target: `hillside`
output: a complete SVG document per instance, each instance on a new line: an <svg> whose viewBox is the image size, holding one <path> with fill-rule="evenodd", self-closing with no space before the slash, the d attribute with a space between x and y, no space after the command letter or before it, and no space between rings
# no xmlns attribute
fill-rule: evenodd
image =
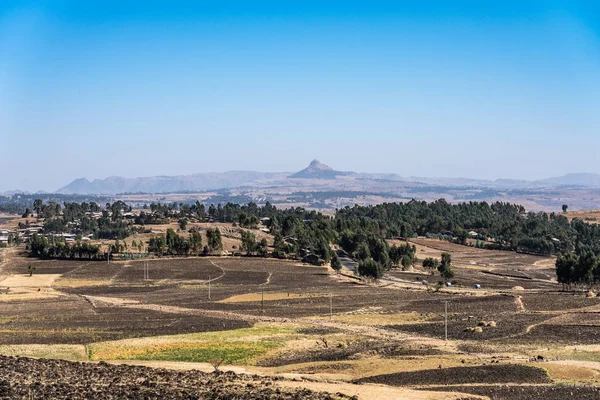
<svg viewBox="0 0 600 400"><path fill-rule="evenodd" d="M574 186L577 186L589 188L600 188L600 174L588 173L572 173L560 177L556 177L540 180L533 182L536 186L547 187Z"/></svg>

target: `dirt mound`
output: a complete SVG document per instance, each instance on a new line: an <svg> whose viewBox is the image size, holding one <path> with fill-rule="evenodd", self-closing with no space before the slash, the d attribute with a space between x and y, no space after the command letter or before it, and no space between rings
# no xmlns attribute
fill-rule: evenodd
<svg viewBox="0 0 600 400"><path fill-rule="evenodd" d="M503 383L550 383L551 381L544 370L538 368L520 365L494 365L471 367L457 367L396 373L363 378L356 381L358 383L370 383L385 384L393 386L428 385L467 384L480 383L480 384Z"/></svg>
<svg viewBox="0 0 600 400"><path fill-rule="evenodd" d="M105 399L242 399L265 399L269 398L288 399L345 399L350 398L341 394L336 395L304 389L280 389L273 386L273 381L278 379L244 375L237 375L231 372L207 374L196 371L175 371L120 365L79 363L54 360L40 360L25 358L0 356L0 398L7 399L40 398L63 399L79 398L90 399L100 398Z"/></svg>

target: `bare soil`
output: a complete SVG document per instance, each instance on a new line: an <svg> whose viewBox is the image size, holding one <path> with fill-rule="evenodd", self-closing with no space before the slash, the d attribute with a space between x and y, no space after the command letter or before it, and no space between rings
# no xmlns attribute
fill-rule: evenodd
<svg viewBox="0 0 600 400"><path fill-rule="evenodd" d="M104 363L94 364L52 360L40 360L0 356L0 398L7 399L40 398L51 399L71 399L76 398L93 399L97 398L110 399L234 399L266 399L270 398L287 399L349 399L347 395L313 391L303 388L293 389L289 388L275 387L274 382L280 379L246 375L238 375L232 372L216 373L209 374L196 371L178 371L122 365L112 365Z"/></svg>
<svg viewBox="0 0 600 400"><path fill-rule="evenodd" d="M511 364L513 365L491 365L471 367L458 367L397 373L363 378L356 381L358 383L376 383L397 386L438 385L446 385L469 384L476 383L480 384L503 383L534 383L538 384L551 382L544 370L538 368L521 365Z"/></svg>
<svg viewBox="0 0 600 400"><path fill-rule="evenodd" d="M430 346L412 346L371 339L373 340L358 340L352 341L348 344L343 342L335 341L329 342L326 348L323 344L311 348L302 350L296 349L286 353L280 354L275 357L263 360L258 363L259 366L275 367L293 364L297 364L321 361L345 361L353 359L357 359L368 356L374 356L386 358L405 356L426 356L443 354L443 352Z"/></svg>
<svg viewBox="0 0 600 400"><path fill-rule="evenodd" d="M474 385L470 386L460 385L453 386L428 387L427 390L433 391L437 390L445 392L452 391L486 396L493 400L529 400L533 399L556 400L572 399L583 400L597 400L600 396L600 387L594 386L568 385Z"/></svg>

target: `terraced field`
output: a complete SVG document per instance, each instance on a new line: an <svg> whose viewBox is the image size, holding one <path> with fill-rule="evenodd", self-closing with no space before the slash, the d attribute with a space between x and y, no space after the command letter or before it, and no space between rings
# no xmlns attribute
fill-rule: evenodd
<svg viewBox="0 0 600 400"><path fill-rule="evenodd" d="M373 284L355 279L348 272L338 275L326 267L307 266L298 262L256 258L214 257L159 259L115 262L53 261L32 260L15 253L4 253L0 273L0 354L140 364L182 369L195 368L211 371L210 361L220 359L226 369L242 370L271 377L290 376L303 379L328 379L327 386L305 381L304 386L336 392L339 387L345 397L360 393L365 399L384 389L408 398L466 398L489 394L492 399L524 398L541 392L551 399L566 393L565 384L580 398L592 398L600 378L600 351L597 347L600 324L600 299L580 293L566 293L548 276L553 259L482 250L435 241L418 240L419 258L451 250L455 265L454 284L449 288L434 288L439 278L417 267L410 271L390 271L391 280ZM3 389L13 397L22 394L12 383ZM31 278L26 273L28 264L37 267ZM39 393L60 393L42 385ZM542 362L529 365L524 362L541 357ZM301 392L300 398L311 398L312 392ZM144 264L148 265L149 279L144 279ZM586 363L576 367L568 363ZM446 391L440 386L450 383Z"/></svg>

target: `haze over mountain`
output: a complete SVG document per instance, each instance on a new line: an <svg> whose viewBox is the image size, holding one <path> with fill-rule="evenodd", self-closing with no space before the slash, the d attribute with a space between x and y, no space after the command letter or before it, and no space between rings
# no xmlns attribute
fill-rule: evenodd
<svg viewBox="0 0 600 400"><path fill-rule="evenodd" d="M534 184L545 187L572 186L577 186L593 188L600 188L600 174L588 173L572 173L560 177L556 177L535 181Z"/></svg>
<svg viewBox="0 0 600 400"><path fill-rule="evenodd" d="M213 173L199 173L191 175L126 178L116 176L90 181L84 178L77 179L56 191L65 194L106 194L129 193L166 193L182 191L188 192L243 187L287 186L298 185L309 186L313 180L318 187L327 184L333 190L339 190L346 182L351 181L357 184L372 182L387 182L395 187L399 185L427 185L453 187L474 187L502 189L551 188L567 187L600 188L600 175L586 173L568 174L563 176L534 181L500 179L492 181L463 178L449 178L403 177L399 174L387 173L376 174L345 171L338 171L314 159L308 167L295 173L284 172L278 173L270 173L247 171L232 171Z"/></svg>
<svg viewBox="0 0 600 400"><path fill-rule="evenodd" d="M285 177L287 173L268 173L245 171L229 171L220 173L200 173L191 175L175 176L165 176L126 178L116 176L90 181L84 178L77 179L57 191L58 193L73 194L112 194L132 192L155 193L164 193L182 191L196 191L231 188L236 187L262 184Z"/></svg>

